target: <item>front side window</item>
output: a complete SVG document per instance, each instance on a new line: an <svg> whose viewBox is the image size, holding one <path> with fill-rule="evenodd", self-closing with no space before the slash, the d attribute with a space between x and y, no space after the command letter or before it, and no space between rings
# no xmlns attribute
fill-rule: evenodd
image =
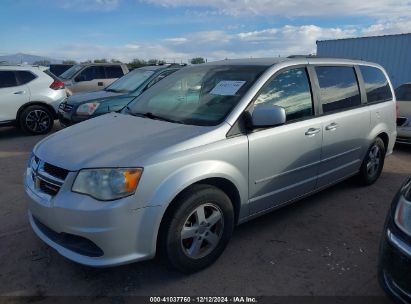
<svg viewBox="0 0 411 304"><path fill-rule="evenodd" d="M411 101L411 83L407 83L400 86L395 90L397 100L400 101Z"/></svg>
<svg viewBox="0 0 411 304"><path fill-rule="evenodd" d="M313 105L309 81L306 69L304 68L296 68L285 71L278 75L266 85L262 89L254 103L255 107L262 105L272 105L279 106L285 109L287 122L300 119L314 115L313 114Z"/></svg>
<svg viewBox="0 0 411 304"><path fill-rule="evenodd" d="M18 86L14 71L0 71L0 88L4 88Z"/></svg>
<svg viewBox="0 0 411 304"><path fill-rule="evenodd" d="M109 79L122 77L124 74L122 68L119 66L107 66L109 67L105 67L106 74L106 78Z"/></svg>
<svg viewBox="0 0 411 304"><path fill-rule="evenodd" d="M139 96L128 106L130 114L157 118L185 124L202 125L216 125L222 122L261 74L267 69L267 66L237 65L204 65L198 66L187 67L176 72L165 78Z"/></svg>
<svg viewBox="0 0 411 304"><path fill-rule="evenodd" d="M106 78L105 76L104 67L100 66L92 66L88 67L80 73L80 78L84 81L91 81L95 79L102 79Z"/></svg>
<svg viewBox="0 0 411 304"><path fill-rule="evenodd" d="M353 67L339 66L320 66L315 68L319 83L320 89L320 96L322 105L323 113L326 113L348 109L361 105L361 101L359 88L354 68Z"/></svg>
<svg viewBox="0 0 411 304"><path fill-rule="evenodd" d="M392 99L392 95L390 87L388 81L383 73L380 69L374 67L366 66L360 66L360 70L364 80L367 98L367 102L369 103L387 101Z"/></svg>
<svg viewBox="0 0 411 304"><path fill-rule="evenodd" d="M16 71L17 75L18 81L20 85L26 84L35 79L37 77L30 72L26 71Z"/></svg>

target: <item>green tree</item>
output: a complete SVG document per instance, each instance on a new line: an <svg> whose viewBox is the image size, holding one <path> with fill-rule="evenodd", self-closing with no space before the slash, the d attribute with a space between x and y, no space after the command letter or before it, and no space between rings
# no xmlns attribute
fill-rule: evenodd
<svg viewBox="0 0 411 304"><path fill-rule="evenodd" d="M96 59L95 58L94 63L108 63L107 59L103 58L101 59Z"/></svg>
<svg viewBox="0 0 411 304"><path fill-rule="evenodd" d="M111 59L110 62L113 63L122 63L120 60L116 59Z"/></svg>
<svg viewBox="0 0 411 304"><path fill-rule="evenodd" d="M205 62L204 58L200 57L196 57L194 58L193 58L190 60L191 64L200 64L205 63Z"/></svg>
<svg viewBox="0 0 411 304"><path fill-rule="evenodd" d="M69 60L71 59L67 60L63 60L62 63L63 64L73 64L73 65L78 63L74 60Z"/></svg>
<svg viewBox="0 0 411 304"><path fill-rule="evenodd" d="M127 64L129 68L133 68L133 69L145 66L147 65L147 62L145 60L134 58L131 62Z"/></svg>

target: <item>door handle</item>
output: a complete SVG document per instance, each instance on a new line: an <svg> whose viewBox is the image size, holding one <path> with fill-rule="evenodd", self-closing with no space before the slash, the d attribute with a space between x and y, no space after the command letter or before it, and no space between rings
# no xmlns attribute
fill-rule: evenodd
<svg viewBox="0 0 411 304"><path fill-rule="evenodd" d="M98 82L98 86L103 86L103 82Z"/></svg>
<svg viewBox="0 0 411 304"><path fill-rule="evenodd" d="M328 125L324 128L328 131L331 131L336 129L338 128L338 124L336 123L332 123Z"/></svg>
<svg viewBox="0 0 411 304"><path fill-rule="evenodd" d="M306 136L313 136L321 131L319 128L309 128L305 133Z"/></svg>
<svg viewBox="0 0 411 304"><path fill-rule="evenodd" d="M18 92L14 92L13 94L20 95L25 93L25 91L16 91Z"/></svg>

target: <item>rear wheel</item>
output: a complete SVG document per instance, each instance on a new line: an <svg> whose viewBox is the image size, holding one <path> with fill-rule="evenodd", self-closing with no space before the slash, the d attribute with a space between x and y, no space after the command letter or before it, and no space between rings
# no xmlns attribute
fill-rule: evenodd
<svg viewBox="0 0 411 304"><path fill-rule="evenodd" d="M374 183L378 179L381 174L384 164L385 157L386 151L384 143L381 138L377 137L374 141L369 148L361 166L360 173L359 171L358 177L359 181L364 185L370 185Z"/></svg>
<svg viewBox="0 0 411 304"><path fill-rule="evenodd" d="M212 186L204 185L194 185L180 196L174 203L174 207L171 212L167 214L164 222L162 226L162 232L159 245L166 260L175 268L182 272L189 273L198 271L210 265L220 256L227 244L232 234L234 226L234 213L232 203L226 194L219 189Z"/></svg>
<svg viewBox="0 0 411 304"><path fill-rule="evenodd" d="M34 135L39 134L46 134L52 129L54 122L53 114L51 112L47 107L39 105L34 105L28 107L23 110L20 116L19 122L22 129L27 132Z"/></svg>

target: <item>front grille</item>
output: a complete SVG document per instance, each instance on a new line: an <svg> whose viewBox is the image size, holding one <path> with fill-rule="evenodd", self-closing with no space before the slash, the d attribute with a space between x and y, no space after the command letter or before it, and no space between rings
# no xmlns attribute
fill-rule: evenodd
<svg viewBox="0 0 411 304"><path fill-rule="evenodd" d="M36 218L33 215L33 220L35 224L43 234L44 234L50 239L61 246L79 254L84 255L90 257L100 257L104 255L103 250L90 240L83 237L71 234L65 233L59 233L51 229L42 223Z"/></svg>
<svg viewBox="0 0 411 304"><path fill-rule="evenodd" d="M63 185L66 178L69 172L68 170L58 167L40 160L38 157L34 156L33 161L31 161L31 174L34 186L37 191L44 193L51 196L55 196Z"/></svg>
<svg viewBox="0 0 411 304"><path fill-rule="evenodd" d="M59 107L59 108L65 112L69 112L73 109L73 105L69 104L65 102L64 102L60 104Z"/></svg>
<svg viewBox="0 0 411 304"><path fill-rule="evenodd" d="M402 126L407 122L407 118L403 117L398 117L397 120L397 126Z"/></svg>
<svg viewBox="0 0 411 304"><path fill-rule="evenodd" d="M51 175L59 178L60 179L65 180L69 172L68 170L52 165L48 163L44 163L44 165L43 167L45 172L46 172Z"/></svg>

